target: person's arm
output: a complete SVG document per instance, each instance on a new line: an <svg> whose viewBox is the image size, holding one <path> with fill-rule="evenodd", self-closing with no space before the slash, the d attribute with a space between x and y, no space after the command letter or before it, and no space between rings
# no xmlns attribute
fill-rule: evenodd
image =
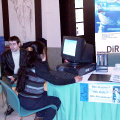
<svg viewBox="0 0 120 120"><path fill-rule="evenodd" d="M11 79L11 82L14 82L15 80L14 76L12 75L11 74L9 71L6 61L7 57L3 54L1 57L1 74L2 76L6 76L7 78Z"/></svg>
<svg viewBox="0 0 120 120"><path fill-rule="evenodd" d="M1 74L5 76L11 76L11 74L8 70L6 62L6 58L7 59L3 53L1 56Z"/></svg>
<svg viewBox="0 0 120 120"><path fill-rule="evenodd" d="M44 65L45 69L49 71L48 63L45 61L43 61L42 64Z"/></svg>
<svg viewBox="0 0 120 120"><path fill-rule="evenodd" d="M38 77L42 78L51 83L57 85L64 85L68 84L75 83L75 79L57 79L49 72L47 62L45 61L43 62L41 63L43 64L37 64L36 67L36 73Z"/></svg>

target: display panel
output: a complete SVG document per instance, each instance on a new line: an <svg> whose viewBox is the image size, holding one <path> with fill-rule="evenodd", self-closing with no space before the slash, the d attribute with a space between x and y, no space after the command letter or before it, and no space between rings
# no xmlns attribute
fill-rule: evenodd
<svg viewBox="0 0 120 120"><path fill-rule="evenodd" d="M76 49L77 43L77 41L65 39L65 41L63 49L63 54L70 55L71 56L75 56ZM71 48L72 48L72 49L71 50Z"/></svg>

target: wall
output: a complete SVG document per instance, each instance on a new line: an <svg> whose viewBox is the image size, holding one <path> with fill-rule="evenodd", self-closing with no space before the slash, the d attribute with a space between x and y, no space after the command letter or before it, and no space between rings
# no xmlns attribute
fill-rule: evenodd
<svg viewBox="0 0 120 120"><path fill-rule="evenodd" d="M3 36L3 24L2 11L2 5L0 0L0 36Z"/></svg>
<svg viewBox="0 0 120 120"><path fill-rule="evenodd" d="M49 65L51 69L55 69L56 65L57 65L62 63L62 59L60 55L61 47L61 40L60 19L59 2L59 0L41 0L42 10L42 37L46 39L47 40L48 50L48 63L50 63Z"/></svg>
<svg viewBox="0 0 120 120"><path fill-rule="evenodd" d="M48 47L61 47L61 39L60 24L60 19L59 4L59 0L43 0L41 1L42 3L42 37L46 39L47 39L48 45Z"/></svg>

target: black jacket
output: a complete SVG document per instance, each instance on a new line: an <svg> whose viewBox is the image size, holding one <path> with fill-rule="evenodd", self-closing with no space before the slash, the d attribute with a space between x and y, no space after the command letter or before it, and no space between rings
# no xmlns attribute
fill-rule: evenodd
<svg viewBox="0 0 120 120"><path fill-rule="evenodd" d="M10 49L8 50L3 52L1 56L1 72L2 76L12 76L14 73L14 66L15 68L14 62L12 57L12 53ZM24 49L20 49L20 63L19 64L20 66L24 63L22 62L26 60L24 59L25 57L26 54L27 56L27 51Z"/></svg>
<svg viewBox="0 0 120 120"><path fill-rule="evenodd" d="M58 85L65 85L75 83L75 79L73 78L69 79L63 78L65 79L56 79L56 77L52 75L49 71L49 69L46 61L42 62L41 64L38 62L36 62L36 66L35 67L36 75L41 78L42 78L47 81L53 84Z"/></svg>

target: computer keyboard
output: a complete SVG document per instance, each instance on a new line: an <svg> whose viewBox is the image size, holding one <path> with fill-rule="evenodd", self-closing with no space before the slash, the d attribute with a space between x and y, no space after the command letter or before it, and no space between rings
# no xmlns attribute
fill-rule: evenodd
<svg viewBox="0 0 120 120"><path fill-rule="evenodd" d="M70 79L75 77L76 75L71 73L60 71L50 71L50 73L58 79Z"/></svg>

